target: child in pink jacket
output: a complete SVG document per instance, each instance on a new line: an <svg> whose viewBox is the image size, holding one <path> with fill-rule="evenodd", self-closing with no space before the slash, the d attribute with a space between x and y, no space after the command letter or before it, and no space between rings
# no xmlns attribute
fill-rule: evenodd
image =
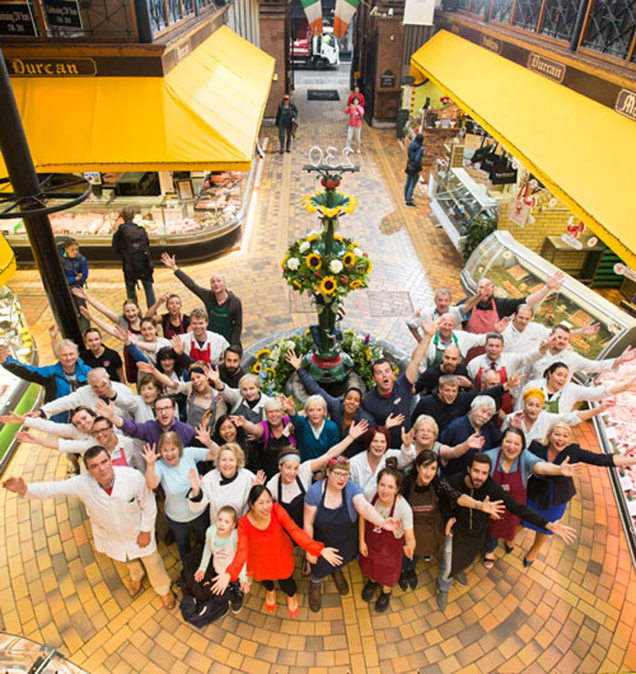
<svg viewBox="0 0 636 674"><path fill-rule="evenodd" d="M346 144L349 147L356 150L357 153L360 153L361 145L361 133L362 119L364 115L364 108L360 105L360 101L358 97L354 97L350 105L345 108L345 113L348 117L347 139ZM353 144L355 141L355 149Z"/></svg>

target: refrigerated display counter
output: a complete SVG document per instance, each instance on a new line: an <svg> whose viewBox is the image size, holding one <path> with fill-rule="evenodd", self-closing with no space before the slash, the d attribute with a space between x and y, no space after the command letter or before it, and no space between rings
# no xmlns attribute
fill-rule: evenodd
<svg viewBox="0 0 636 674"><path fill-rule="evenodd" d="M616 357L629 346L636 347L636 320L572 277L567 276L558 292L548 296L535 313L535 320L549 326L564 323L572 328L577 328L589 323L600 323L600 331L594 335L576 336L571 339L571 347L587 358L598 359ZM505 297L524 297L543 287L545 280L559 269L515 240L508 231L496 231L484 240L474 251L461 273L462 284L468 293L473 293L479 280L487 276L496 286L495 295ZM636 394L626 392L618 396L616 405L594 420L600 446L605 453L630 452L636 451ZM636 469L620 469L610 468L610 479L634 564L636 567ZM617 377L636 377L636 360L622 365L618 371L599 374L594 383L588 377L589 383L607 384Z"/></svg>

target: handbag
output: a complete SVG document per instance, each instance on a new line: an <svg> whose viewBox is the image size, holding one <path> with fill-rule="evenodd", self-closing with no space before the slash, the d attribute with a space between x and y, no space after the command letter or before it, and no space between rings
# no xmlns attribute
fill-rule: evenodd
<svg viewBox="0 0 636 674"><path fill-rule="evenodd" d="M491 183L496 185L513 184L517 182L517 169L513 168L509 158L506 153L504 153L496 158L492 167L489 173L489 176Z"/></svg>
<svg viewBox="0 0 636 674"><path fill-rule="evenodd" d="M490 145L486 144L486 136L482 136L480 147L476 149L470 161L474 164L479 164L490 150Z"/></svg>
<svg viewBox="0 0 636 674"><path fill-rule="evenodd" d="M496 151L498 147L498 141L493 146L489 146L489 150L482 159L480 167L482 171L489 173L498 157L499 156Z"/></svg>

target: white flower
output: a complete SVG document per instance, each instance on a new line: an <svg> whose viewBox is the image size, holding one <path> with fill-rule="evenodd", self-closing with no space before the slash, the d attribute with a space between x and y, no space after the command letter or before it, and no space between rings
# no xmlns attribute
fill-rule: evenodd
<svg viewBox="0 0 636 674"><path fill-rule="evenodd" d="M299 253L304 253L309 250L310 246L310 244L308 241L304 241L300 244L299 249Z"/></svg>
<svg viewBox="0 0 636 674"><path fill-rule="evenodd" d="M292 257L286 263L287 268L292 271L297 271L300 265L300 261L296 258Z"/></svg>
<svg viewBox="0 0 636 674"><path fill-rule="evenodd" d="M330 262L329 268L331 272L337 274L341 272L343 268L343 263L339 260L334 260Z"/></svg>
<svg viewBox="0 0 636 674"><path fill-rule="evenodd" d="M355 247L353 250L353 254L357 257L361 257L363 255L363 251L358 247Z"/></svg>

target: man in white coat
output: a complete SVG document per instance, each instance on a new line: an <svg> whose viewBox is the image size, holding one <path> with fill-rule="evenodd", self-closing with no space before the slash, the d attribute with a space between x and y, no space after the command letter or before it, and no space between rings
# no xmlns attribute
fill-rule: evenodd
<svg viewBox="0 0 636 674"><path fill-rule="evenodd" d="M144 476L137 470L124 466L113 466L108 451L103 446L97 445L87 450L83 457L87 472L66 480L27 484L22 477L11 477L3 482L4 488L26 498L44 499L53 497L72 496L80 499L86 508L92 527L95 549L114 560L127 564L130 576L129 592L133 597L140 591L145 568L153 588L161 597L166 608L171 609L175 604L175 597L171 590L171 582L157 548L154 532L157 509L154 495L146 486Z"/></svg>

